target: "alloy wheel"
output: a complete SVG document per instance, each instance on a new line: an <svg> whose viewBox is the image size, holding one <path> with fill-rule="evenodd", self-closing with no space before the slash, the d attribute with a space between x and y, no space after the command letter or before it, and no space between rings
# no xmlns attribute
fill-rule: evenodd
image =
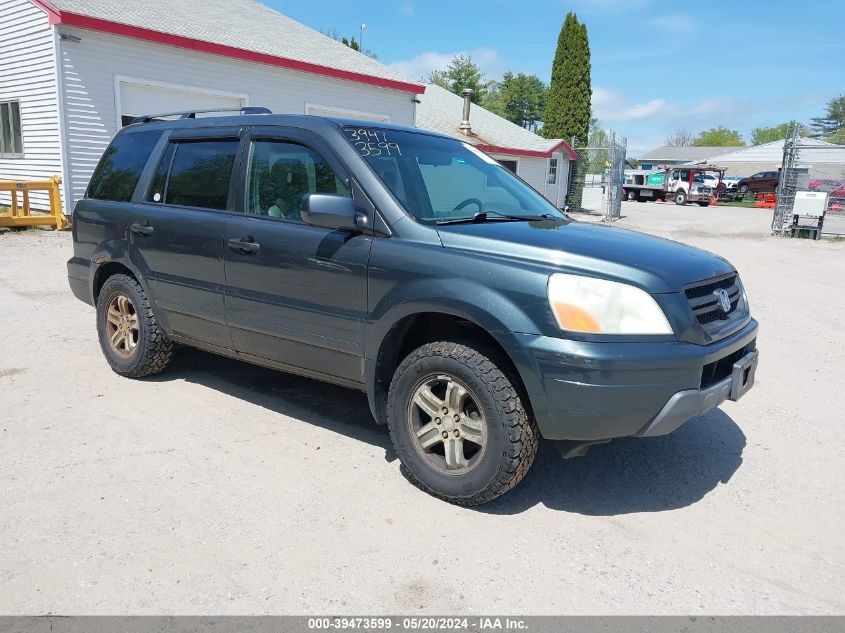
<svg viewBox="0 0 845 633"><path fill-rule="evenodd" d="M119 292L111 298L106 316L107 336L110 346L115 353L124 358L130 357L137 348L140 334L138 316L134 305L129 297Z"/></svg>
<svg viewBox="0 0 845 633"><path fill-rule="evenodd" d="M487 442L487 423L474 395L468 388L454 377L449 375L436 375L423 379L414 390L408 406L407 418L411 437L417 450L428 463L437 470L448 475L463 475L475 468L483 456Z"/></svg>

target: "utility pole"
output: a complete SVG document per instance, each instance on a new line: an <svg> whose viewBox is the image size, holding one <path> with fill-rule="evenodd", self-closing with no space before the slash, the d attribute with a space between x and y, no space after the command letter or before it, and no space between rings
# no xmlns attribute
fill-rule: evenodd
<svg viewBox="0 0 845 633"><path fill-rule="evenodd" d="M359 42L360 52L362 53L364 52L363 41L364 32L366 28L366 24L362 23L360 26L360 35Z"/></svg>

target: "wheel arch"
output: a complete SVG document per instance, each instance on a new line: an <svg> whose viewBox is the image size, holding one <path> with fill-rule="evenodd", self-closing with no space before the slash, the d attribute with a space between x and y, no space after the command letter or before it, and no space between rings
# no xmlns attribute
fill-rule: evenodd
<svg viewBox="0 0 845 633"><path fill-rule="evenodd" d="M124 274L132 278L144 287L140 280L138 275L124 263L115 261L108 261L108 262L98 265L94 272L92 280L92 288L91 292L95 306L102 288L110 277L119 274Z"/></svg>
<svg viewBox="0 0 845 633"><path fill-rule="evenodd" d="M492 330L478 322L475 318L456 310L421 309L404 314L393 321L373 348L373 355L366 358L365 377L370 408L378 424L385 424L387 397L391 381L397 367L412 351L428 343L445 340L459 341L472 346L480 352L494 356L499 363L504 365L501 369L512 378L515 387L523 397L524 405L530 410L531 404L525 379L525 364L528 360L517 345L502 331Z"/></svg>

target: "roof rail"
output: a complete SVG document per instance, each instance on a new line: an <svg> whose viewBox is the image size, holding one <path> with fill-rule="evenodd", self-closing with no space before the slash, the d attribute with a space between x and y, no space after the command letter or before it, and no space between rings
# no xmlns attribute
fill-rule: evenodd
<svg viewBox="0 0 845 633"><path fill-rule="evenodd" d="M199 110L152 114L134 118L131 124L147 123L168 117L174 117L178 116L181 119L195 119L197 114L204 114L226 112L237 112L247 115L260 115L273 114L271 110L265 107L257 106L247 106L239 108L223 108Z"/></svg>

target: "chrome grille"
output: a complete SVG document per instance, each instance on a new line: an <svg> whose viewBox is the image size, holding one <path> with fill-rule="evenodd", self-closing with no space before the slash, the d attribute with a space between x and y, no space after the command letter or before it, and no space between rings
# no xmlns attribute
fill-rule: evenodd
<svg viewBox="0 0 845 633"><path fill-rule="evenodd" d="M742 296L742 286L736 273L724 277L697 283L687 287L685 293L693 313L700 324L717 328L734 318ZM730 300L730 307L729 311L724 311L720 305L719 298L716 293L720 290L725 290Z"/></svg>

